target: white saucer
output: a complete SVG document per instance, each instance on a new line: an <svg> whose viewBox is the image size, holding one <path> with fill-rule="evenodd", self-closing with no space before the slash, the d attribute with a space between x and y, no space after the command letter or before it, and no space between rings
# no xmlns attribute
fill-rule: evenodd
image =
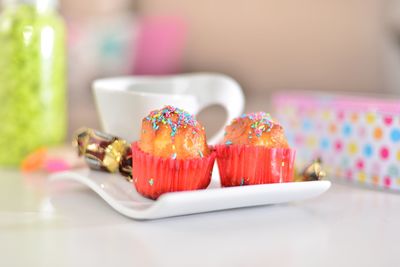
<svg viewBox="0 0 400 267"><path fill-rule="evenodd" d="M281 203L301 200L315 197L323 193L329 189L332 184L328 181L318 181L255 185L235 187L230 187L222 188L214 182L205 190L188 191L171 193L164 194L155 201L145 198L138 194L133 185L125 180L121 175L94 171L85 168L77 170L62 172L51 175L50 181L67 180L73 180L81 183L87 186L94 191L118 212L128 217L135 219L154 219L229 209ZM213 181L218 180L215 173L213 176Z"/></svg>

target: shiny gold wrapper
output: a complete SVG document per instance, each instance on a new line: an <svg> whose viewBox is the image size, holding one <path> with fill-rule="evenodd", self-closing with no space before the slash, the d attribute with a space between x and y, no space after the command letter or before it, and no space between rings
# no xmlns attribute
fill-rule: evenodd
<svg viewBox="0 0 400 267"><path fill-rule="evenodd" d="M326 176L325 172L322 168L322 163L321 159L317 158L319 159L314 160L311 164L307 165L301 173L297 173L296 176L296 181L315 181L320 180Z"/></svg>
<svg viewBox="0 0 400 267"><path fill-rule="evenodd" d="M132 151L130 146L129 145L126 149L124 158L123 156L122 158L119 165L119 172L124 176L125 176L128 181L132 181Z"/></svg>
<svg viewBox="0 0 400 267"><path fill-rule="evenodd" d="M131 151L130 147L126 141L114 136L92 129L80 129L75 136L73 143L77 148L79 156L84 156L86 162L91 169L105 171L113 173L119 171L130 180L132 167L131 155Z"/></svg>

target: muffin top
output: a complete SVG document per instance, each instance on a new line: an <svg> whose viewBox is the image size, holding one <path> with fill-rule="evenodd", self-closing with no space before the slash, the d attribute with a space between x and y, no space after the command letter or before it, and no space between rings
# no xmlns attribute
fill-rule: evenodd
<svg viewBox="0 0 400 267"><path fill-rule="evenodd" d="M192 115L181 109L171 106L165 106L164 108L157 110L151 111L149 115L142 120L142 126L140 138L138 145L141 150L150 154L164 158L178 159L201 158L210 155L210 150L206 142L206 136L204 128Z"/></svg>
<svg viewBox="0 0 400 267"><path fill-rule="evenodd" d="M284 133L283 127L273 120L269 113L261 112L257 112L253 113L245 114L233 120L225 129L224 143L227 145L236 144L249 145L264 146L268 148L287 148L289 147L286 139Z"/></svg>

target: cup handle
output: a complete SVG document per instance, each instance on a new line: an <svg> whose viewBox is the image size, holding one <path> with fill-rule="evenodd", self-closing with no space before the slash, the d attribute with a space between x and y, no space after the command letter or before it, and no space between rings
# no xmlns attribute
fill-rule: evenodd
<svg viewBox="0 0 400 267"><path fill-rule="evenodd" d="M220 142L223 138L225 125L230 122L235 118L241 115L244 109L245 99L243 92L240 86L236 81L229 77L224 75L216 74L211 75L203 76L202 86L201 90L201 94L197 94L199 101L199 111L211 105L217 104L222 106L226 109L227 113L227 118L225 122L222 126L220 130L208 140L209 145L214 145Z"/></svg>

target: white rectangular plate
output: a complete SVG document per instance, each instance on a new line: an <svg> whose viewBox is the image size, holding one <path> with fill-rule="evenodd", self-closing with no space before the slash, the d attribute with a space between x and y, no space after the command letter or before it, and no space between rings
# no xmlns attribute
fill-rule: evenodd
<svg viewBox="0 0 400 267"><path fill-rule="evenodd" d="M136 219L154 219L191 214L230 209L264 205L282 203L301 200L315 197L323 193L329 189L332 184L328 181L298 182L243 186L222 188L214 181L218 181L215 171L213 177L213 181L208 188L204 190L189 191L169 193L163 195L154 201L143 197L137 192L132 184L128 182L119 174L110 174L102 172L92 171L88 169L82 169L78 170L56 173L50 177L51 181L68 180L73 180L81 183L87 186L94 191L113 208L120 213L128 217Z"/></svg>

